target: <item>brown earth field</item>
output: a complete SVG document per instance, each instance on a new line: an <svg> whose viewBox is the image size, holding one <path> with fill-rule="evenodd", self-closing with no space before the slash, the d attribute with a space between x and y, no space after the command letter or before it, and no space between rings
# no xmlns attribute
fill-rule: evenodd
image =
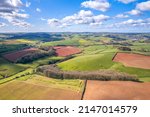
<svg viewBox="0 0 150 117"><path fill-rule="evenodd" d="M70 46L55 46L54 49L56 50L56 54L59 56L65 57L71 55L76 54L81 52L82 51L78 48Z"/></svg>
<svg viewBox="0 0 150 117"><path fill-rule="evenodd" d="M59 89L46 86L33 84L22 81L13 81L0 85L0 100L77 100L81 99L81 93L79 93L75 91L67 90L63 89Z"/></svg>
<svg viewBox="0 0 150 117"><path fill-rule="evenodd" d="M17 59L22 57L27 54L32 53L36 51L38 51L38 49L36 48L28 48L30 49L25 49L20 51L14 52L7 54L3 55L4 58L12 62L15 62Z"/></svg>
<svg viewBox="0 0 150 117"><path fill-rule="evenodd" d="M150 100L150 83L141 83L126 81L93 81L95 80L87 81L87 85L84 96L83 100Z"/></svg>
<svg viewBox="0 0 150 117"><path fill-rule="evenodd" d="M141 55L139 54L125 53L117 53L113 60L113 61L122 63L123 65L131 67L141 68L146 69L150 69L150 56Z"/></svg>

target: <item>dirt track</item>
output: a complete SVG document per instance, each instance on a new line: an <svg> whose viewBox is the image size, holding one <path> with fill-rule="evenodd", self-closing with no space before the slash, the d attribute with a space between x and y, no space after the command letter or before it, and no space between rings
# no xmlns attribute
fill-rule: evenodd
<svg viewBox="0 0 150 117"><path fill-rule="evenodd" d="M92 80L94 81L88 81L84 97L83 99L86 100L150 100L150 83L140 83L125 81L96 81Z"/></svg>
<svg viewBox="0 0 150 117"><path fill-rule="evenodd" d="M114 59L113 61L118 62L120 62L124 64L125 66L134 67L146 69L150 69L150 56L146 56L138 54L134 54L124 53L117 53L117 54Z"/></svg>

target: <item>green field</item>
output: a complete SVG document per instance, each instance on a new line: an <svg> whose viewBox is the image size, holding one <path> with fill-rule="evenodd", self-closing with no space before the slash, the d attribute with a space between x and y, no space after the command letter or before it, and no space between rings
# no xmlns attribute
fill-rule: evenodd
<svg viewBox="0 0 150 117"><path fill-rule="evenodd" d="M11 52L12 51L16 51L26 47L28 46L25 44L0 44L0 55L4 54L5 53Z"/></svg>
<svg viewBox="0 0 150 117"><path fill-rule="evenodd" d="M5 77L6 76L7 77L15 74L26 69L26 67L20 66L21 65L11 63L6 60L2 58L0 58L0 75Z"/></svg>
<svg viewBox="0 0 150 117"><path fill-rule="evenodd" d="M41 46L53 46L66 45L72 45L76 46L80 45L79 40L77 39L73 39L75 40L64 40L60 41L48 42L42 44Z"/></svg>
<svg viewBox="0 0 150 117"><path fill-rule="evenodd" d="M71 70L72 71L90 71L103 69L116 70L122 72L128 73L133 75L137 75L140 80L145 81L150 81L150 70L140 69L138 68L126 67L122 64L121 63L113 62L112 59L114 56L117 50L110 47L109 47L103 51L101 51L101 48L93 46L94 47L85 48L85 55L79 56L70 60L63 62L57 65L61 68L61 69L69 71ZM95 54L94 52L96 52L99 51L99 54ZM93 51L93 49L97 49L95 50L97 51ZM97 50L99 48L100 50ZM92 50L93 53L91 53ZM92 55L87 55L90 54ZM91 51L90 50L91 48Z"/></svg>
<svg viewBox="0 0 150 117"><path fill-rule="evenodd" d="M138 53L145 54L146 55L150 55L150 43L136 43L138 42L134 43L134 46L131 46L132 50Z"/></svg>

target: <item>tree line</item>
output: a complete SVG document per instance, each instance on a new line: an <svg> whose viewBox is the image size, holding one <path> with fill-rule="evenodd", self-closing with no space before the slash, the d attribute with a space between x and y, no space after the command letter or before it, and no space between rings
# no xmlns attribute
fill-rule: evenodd
<svg viewBox="0 0 150 117"><path fill-rule="evenodd" d="M36 72L41 73L46 76L49 77L60 79L79 79L86 80L84 79L89 80L97 80L108 81L112 80L129 81L139 81L137 77L135 76L124 73L116 72L118 71L106 70L90 71L63 71L59 69L56 65L44 65L46 66L41 66L37 68Z"/></svg>

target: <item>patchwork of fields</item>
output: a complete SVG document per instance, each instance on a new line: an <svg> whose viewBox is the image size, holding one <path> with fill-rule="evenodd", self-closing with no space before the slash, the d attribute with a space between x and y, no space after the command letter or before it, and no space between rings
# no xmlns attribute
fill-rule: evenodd
<svg viewBox="0 0 150 117"><path fill-rule="evenodd" d="M0 99L15 99L13 100L22 99L29 99L33 100L37 99L54 100L61 100L59 99L68 100L72 99L75 100L88 99L95 99L93 100L106 99L110 100L113 99L117 100L124 99L149 99L150 92L149 87L150 89L150 44L149 40L138 40L126 39L114 38L109 37L100 34L94 34L90 35L86 34L61 34L61 40L57 34L51 37L57 37L56 41L52 39L44 39L38 40L30 38L26 39L23 38L19 39L1 39L0 42ZM129 75L139 79L139 81L144 83L131 82L127 81L96 81L91 79L87 81L72 78L66 80L63 75L58 73L57 69L56 71L57 77L45 77L43 73L37 72L37 68L38 68L44 65L52 65L50 64L57 66L69 78L69 75L74 72L83 73L82 71L91 71L105 70L110 71L114 73L116 72ZM102 78L103 80L109 75L103 74ZM15 61L22 57L22 62L17 62ZM125 80L125 78L122 74L122 79ZM45 74L49 74L46 71ZM31 53L33 54L31 58ZM35 53L38 51L39 53ZM59 76L60 74L61 78Z"/></svg>

